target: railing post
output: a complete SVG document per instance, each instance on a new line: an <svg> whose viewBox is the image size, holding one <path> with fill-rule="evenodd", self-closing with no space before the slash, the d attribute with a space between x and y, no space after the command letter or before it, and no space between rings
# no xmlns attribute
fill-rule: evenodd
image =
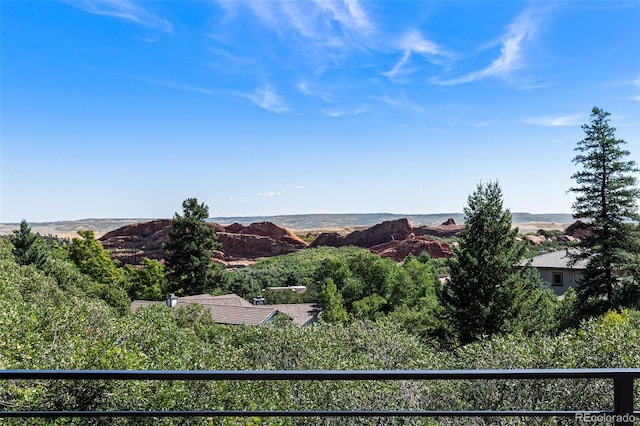
<svg viewBox="0 0 640 426"><path fill-rule="evenodd" d="M634 420L633 390L634 380L633 376L622 374L614 376L614 396L615 426L633 426Z"/></svg>

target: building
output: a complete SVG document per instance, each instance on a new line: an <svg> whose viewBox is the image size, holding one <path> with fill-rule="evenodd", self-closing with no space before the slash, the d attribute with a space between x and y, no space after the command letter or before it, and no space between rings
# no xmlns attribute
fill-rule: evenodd
<svg viewBox="0 0 640 426"><path fill-rule="evenodd" d="M165 304L172 307L180 307L195 303L200 305L209 312L216 323L231 325L251 325L256 326L266 324L274 319L278 313L286 315L298 326L303 327L316 323L322 311L320 305L314 303L300 304L291 304L259 305L253 304L234 294L215 296L206 294L178 297L171 295L166 302L138 300L132 302L131 307L132 312L153 304Z"/></svg>
<svg viewBox="0 0 640 426"><path fill-rule="evenodd" d="M570 255L571 249L565 249L540 255L528 260L521 262L520 266L525 266L529 261L531 266L537 269L541 278L554 292L558 296L563 295L570 287L577 288L579 284L587 264L587 260L582 260L572 263Z"/></svg>

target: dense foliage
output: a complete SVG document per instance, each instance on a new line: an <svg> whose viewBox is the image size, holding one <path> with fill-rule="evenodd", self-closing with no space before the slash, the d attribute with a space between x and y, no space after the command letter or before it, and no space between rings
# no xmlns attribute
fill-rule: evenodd
<svg viewBox="0 0 640 426"><path fill-rule="evenodd" d="M267 303L290 303L321 302L325 309L324 322L337 322L356 319L373 319L392 315L401 324L412 329L424 337L435 336L439 331L439 303L437 297L441 287L434 262L426 255L416 257L409 255L401 265L389 259L383 259L366 249L354 247L320 247L263 260L243 269L226 272L224 289L249 299L262 293ZM271 287L295 286L304 285L308 290L302 294L262 291Z"/></svg>
<svg viewBox="0 0 640 426"><path fill-rule="evenodd" d="M323 323L302 330L285 322L261 327L232 327L213 324L210 316L196 306L172 310L162 305L145 308L135 314L121 313L95 295L90 284L95 282L70 262L58 259L46 270L17 263L8 237L0 240L0 368L18 369L420 369L499 368L640 367L640 313L633 311L612 312L603 318L587 321L556 336L502 335L447 351L416 337L391 316L382 316L374 320L357 320L333 324ZM379 382L161 382L151 381L95 382L52 381L0 383L0 403L5 410L106 409L405 409L594 409L611 407L613 391L608 381L557 381L542 380L530 382L425 382L421 381ZM226 419L207 422L213 424L308 424L309 419ZM379 419L335 419L327 419L325 424L380 424ZM182 424L182 419L130 419L132 424ZM396 420L388 419L385 424L432 424L429 420L416 419ZM100 419L93 422L121 424L125 421ZM23 418L6 424L30 424ZM452 423L476 424L473 418ZM59 424L72 423L69 419L60 419Z"/></svg>
<svg viewBox="0 0 640 426"><path fill-rule="evenodd" d="M575 150L580 153L572 160L583 168L572 175L578 185L570 190L576 193L576 201L573 207L575 218L587 220L590 226L591 234L582 240L575 259L588 259L588 265L578 292L582 314L600 314L610 309L630 304L640 305L639 282L620 278L619 271L628 269L640 252L637 235L633 236L634 226L629 221L640 220L637 203L640 199L640 188L636 187L637 181L633 174L639 171L635 162L626 159L631 153L622 147L626 142L615 137L615 129L609 125L608 113L594 106L591 116L591 122L582 126L586 137L579 142Z"/></svg>

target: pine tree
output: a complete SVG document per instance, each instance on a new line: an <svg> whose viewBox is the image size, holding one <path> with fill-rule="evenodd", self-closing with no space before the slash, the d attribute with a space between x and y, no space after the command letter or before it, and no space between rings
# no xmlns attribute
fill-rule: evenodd
<svg viewBox="0 0 640 426"><path fill-rule="evenodd" d="M514 328L512 315L516 304L524 304L522 291L532 291L531 286L521 284L532 276L527 268L516 267L524 256L525 245L516 240L518 232L517 228L512 229L512 222L509 210L503 210L502 193L498 183L479 184L476 190L468 199L468 204L465 208L465 231L461 234L458 247L454 247L455 256L449 260L450 279L444 286L442 297L445 310L445 316L454 335L462 343L467 343L484 336L506 331L506 327Z"/></svg>
<svg viewBox="0 0 640 426"><path fill-rule="evenodd" d="M609 113L594 106L591 116L591 123L581 126L587 136L577 143L575 150L579 153L573 160L575 164L581 165L582 169L572 175L578 185L569 190L577 194L573 207L574 218L584 220L591 226L591 235L581 241L581 250L574 255L574 260L587 259L588 263L578 290L578 306L582 313L586 315L602 313L630 302L622 294L639 294L631 289L625 289L622 281L616 272L628 267L634 253L638 253L638 237L634 235L634 228L630 221L640 219L637 210L637 203L640 198L640 188L636 187L637 179L632 175L639 171L634 161L625 160L631 153L621 147L627 142L615 137L615 129L609 125Z"/></svg>
<svg viewBox="0 0 640 426"><path fill-rule="evenodd" d="M33 264L37 267L42 267L47 259L48 253L48 248L44 239L38 233L33 233L29 225L26 220L22 220L20 224L19 230L14 230L10 238L13 245L13 253L18 264L25 265Z"/></svg>
<svg viewBox="0 0 640 426"><path fill-rule="evenodd" d="M217 267L212 258L212 251L221 246L217 242L214 229L204 224L209 214L208 206L203 203L199 204L196 198L189 198L182 203L183 209L183 216L175 213L169 235L170 239L164 246L166 267L168 272L169 290L181 295L191 295L201 293L212 289L215 284L215 275Z"/></svg>

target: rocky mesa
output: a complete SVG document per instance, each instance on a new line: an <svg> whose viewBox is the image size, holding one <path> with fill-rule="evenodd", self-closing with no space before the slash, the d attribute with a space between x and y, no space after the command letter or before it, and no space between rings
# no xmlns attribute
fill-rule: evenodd
<svg viewBox="0 0 640 426"><path fill-rule="evenodd" d="M311 244L310 247L327 246L339 247L346 246L355 246L367 248L383 257L389 257L401 262L409 253L416 255L426 252L433 258L452 257L454 254L449 244L425 238L428 235L442 237L450 237L458 235L465 227L461 225L457 225L453 219L449 219L440 226L425 226L413 227L407 218L403 218L384 222L367 229L357 231L344 235L334 232L320 234Z"/></svg>
<svg viewBox="0 0 640 426"><path fill-rule="evenodd" d="M237 223L225 226L217 223L207 222L216 232L217 238L223 247L214 252L214 258L223 264L234 265L238 262L286 254L308 247L329 246L338 247L351 245L367 248L383 257L388 257L400 262L410 253L417 255L426 251L432 258L450 257L454 255L448 244L426 238L427 235L446 236L457 235L463 228L451 219L439 226L413 227L406 218L383 222L367 229L357 231L344 235L337 233L322 233L310 246L288 229L267 221L253 223L247 226ZM159 260L164 259L163 243L168 242L171 225L171 219L159 219L150 221L126 225L103 235L99 240L112 256L122 264L139 265L144 258Z"/></svg>
<svg viewBox="0 0 640 426"><path fill-rule="evenodd" d="M223 246L214 253L214 258L223 263L286 254L307 247L307 243L302 240L289 230L278 226L270 222L260 222L246 226L236 223L226 226L215 223L207 222L206 225L214 227L218 240ZM122 264L139 265L144 257L161 261L164 257L163 243L168 242L171 225L171 219L160 219L152 221L127 225L105 234L99 240L112 256Z"/></svg>
<svg viewBox="0 0 640 426"><path fill-rule="evenodd" d="M447 258L455 256L450 244L429 237L451 238L459 235L464 229L464 225L458 225L452 218L436 226L413 226L406 217L382 222L366 229L354 231L349 233L329 232L322 233L309 245L290 230L268 221L254 222L247 226L237 223L226 225L210 222L205 223L215 229L218 241L223 246L212 255L217 261L231 267L243 266L261 258L287 254L309 247L329 246L333 247L354 246L366 248L382 257L391 258L399 262L410 254L417 255L426 252L431 258ZM164 257L163 244L168 241L171 224L171 219L160 219L123 226L103 235L99 240L121 264L139 265L144 257L161 261ZM521 238L532 245L539 245L547 241L555 240L567 242L578 241L590 232L589 226L577 221L563 231L545 231L541 229L534 235L525 235Z"/></svg>

